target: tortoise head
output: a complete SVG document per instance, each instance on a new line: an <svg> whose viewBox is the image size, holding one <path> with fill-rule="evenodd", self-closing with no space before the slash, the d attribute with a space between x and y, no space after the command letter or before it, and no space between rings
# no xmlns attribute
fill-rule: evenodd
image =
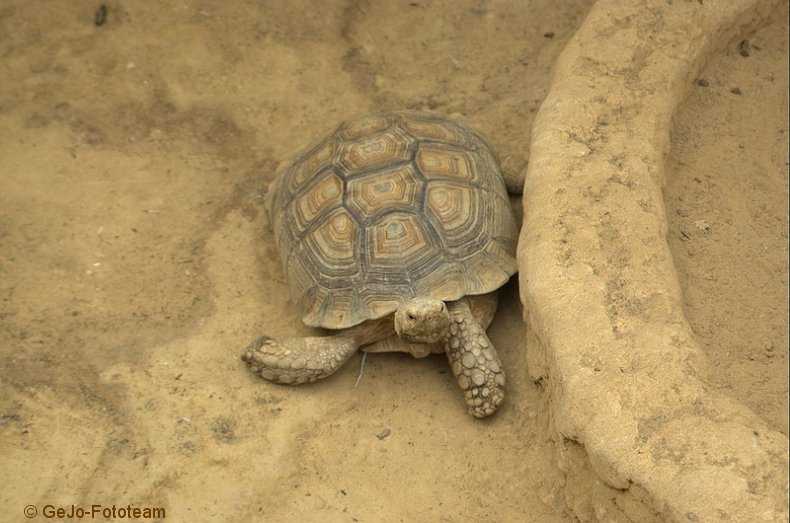
<svg viewBox="0 0 790 523"><path fill-rule="evenodd" d="M450 318L446 305L442 300L422 297L418 297L400 304L394 315L394 327L399 337L408 343L436 343L444 338L449 328Z"/></svg>

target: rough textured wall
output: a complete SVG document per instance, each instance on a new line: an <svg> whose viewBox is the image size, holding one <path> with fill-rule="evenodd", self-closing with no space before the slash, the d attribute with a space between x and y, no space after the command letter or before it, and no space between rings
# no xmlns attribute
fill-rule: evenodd
<svg viewBox="0 0 790 523"><path fill-rule="evenodd" d="M787 520L787 437L772 430L748 408L710 387L711 366L684 318L681 294L666 237L667 222L661 194L671 119L707 58L724 42L759 23L779 3L771 1L697 2L629 2L599 1L557 62L553 85L536 118L524 194L524 219L519 246L520 285L525 317L533 334L529 343L530 373L548 387L561 468L567 473L566 497L579 518L698 521Z"/></svg>

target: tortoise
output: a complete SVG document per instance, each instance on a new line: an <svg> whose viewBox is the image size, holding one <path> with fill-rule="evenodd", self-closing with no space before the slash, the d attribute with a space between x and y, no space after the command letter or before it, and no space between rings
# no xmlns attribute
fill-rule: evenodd
<svg viewBox="0 0 790 523"><path fill-rule="evenodd" d="M504 180L492 149L480 135L463 123L434 113L394 112L365 114L343 122L281 166L266 195L266 205L284 271L301 319L306 325L337 331L330 336L278 339L262 335L244 348L241 357L251 371L270 381L288 384L313 382L333 374L359 349L368 352L403 351L418 357L445 351L471 415L480 418L493 414L504 399L505 373L496 351L486 333L497 306L496 292L516 271L515 257L517 228Z"/></svg>

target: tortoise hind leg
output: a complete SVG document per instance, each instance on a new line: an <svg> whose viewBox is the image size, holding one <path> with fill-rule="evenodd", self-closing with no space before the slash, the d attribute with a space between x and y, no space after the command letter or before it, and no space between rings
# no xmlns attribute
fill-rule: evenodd
<svg viewBox="0 0 790 523"><path fill-rule="evenodd" d="M471 311L467 297L447 304L451 319L449 334L445 343L445 348L452 371L464 394L469 413L478 418L489 416L495 412L504 398L505 375L501 362L493 345Z"/></svg>

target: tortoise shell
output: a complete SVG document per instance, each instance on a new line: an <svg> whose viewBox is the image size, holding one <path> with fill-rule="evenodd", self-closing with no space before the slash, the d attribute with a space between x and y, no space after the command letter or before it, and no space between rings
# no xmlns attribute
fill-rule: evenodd
<svg viewBox="0 0 790 523"><path fill-rule="evenodd" d="M517 229L503 179L493 152L482 137L465 125L442 116L422 113L373 113L345 121L283 165L267 195L269 213L284 271L304 324L338 330L393 313L400 303L419 295L450 301L466 296L490 292L503 285L516 270L515 256Z"/></svg>

